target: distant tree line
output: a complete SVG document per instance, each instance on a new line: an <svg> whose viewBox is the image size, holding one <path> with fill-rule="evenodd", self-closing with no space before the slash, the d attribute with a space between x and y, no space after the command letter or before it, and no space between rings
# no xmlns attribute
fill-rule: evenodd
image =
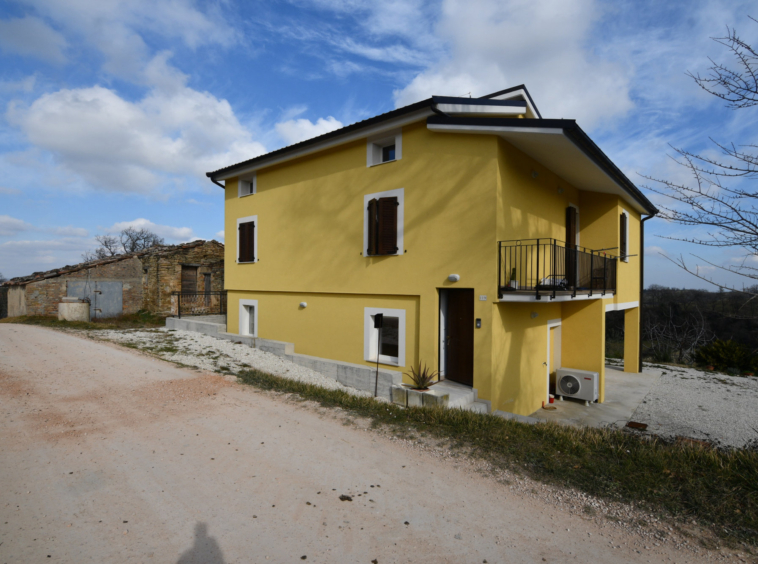
<svg viewBox="0 0 758 564"><path fill-rule="evenodd" d="M670 362L681 364L697 364L709 357L698 356L698 351L720 342L731 342L742 356L747 356L747 360L733 361L734 365L754 365L758 359L758 302L751 300L746 301L744 293L721 290L717 292L702 290L670 288L653 284L644 293L644 309L642 321L643 359L647 361ZM606 323L606 337L609 353L619 356L619 342L623 342L624 330L623 311L615 315L609 313ZM747 290L758 294L758 286Z"/></svg>

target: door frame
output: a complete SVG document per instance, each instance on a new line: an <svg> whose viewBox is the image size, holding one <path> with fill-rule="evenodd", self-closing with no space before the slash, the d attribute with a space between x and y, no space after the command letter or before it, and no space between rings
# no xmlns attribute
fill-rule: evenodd
<svg viewBox="0 0 758 564"><path fill-rule="evenodd" d="M449 333L449 300L450 292L456 292L469 291L472 295L472 319L471 317L472 331L474 325L476 316L475 305L475 296L473 288L438 288L439 298L439 321L438 326L439 340L438 371L440 375L439 380L448 380L446 370L448 361L449 349L446 344L445 341ZM474 371L475 361L475 333L472 337L472 353L471 382L470 386L473 388ZM450 380L463 385L468 386L470 385L456 380Z"/></svg>
<svg viewBox="0 0 758 564"><path fill-rule="evenodd" d="M545 403L549 404L550 375L551 369L550 361L551 359L551 329L557 327L559 332L562 324L562 319L554 319L552 320L548 320L547 325L547 352L545 366L546 364L546 381L547 385L546 392L546 398ZM560 340L556 339L560 345L562 342L562 335ZM557 357L561 357L559 350ZM557 372L558 367L554 368ZM561 364L557 362L556 364Z"/></svg>

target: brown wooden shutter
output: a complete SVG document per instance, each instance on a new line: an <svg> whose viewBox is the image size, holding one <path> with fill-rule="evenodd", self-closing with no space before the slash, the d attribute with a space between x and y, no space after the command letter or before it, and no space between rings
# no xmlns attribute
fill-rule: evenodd
<svg viewBox="0 0 758 564"><path fill-rule="evenodd" d="M566 207L566 238L565 242L568 248L575 248L576 244L576 226L577 222L576 213L576 209L572 206Z"/></svg>
<svg viewBox="0 0 758 564"><path fill-rule="evenodd" d="M622 213L620 216L620 254L622 258L626 256L628 251L627 246L627 222L628 220L627 215Z"/></svg>
<svg viewBox="0 0 758 564"><path fill-rule="evenodd" d="M252 262L255 260L254 253L254 248L255 226L254 222L247 222L239 225L239 262Z"/></svg>
<svg viewBox="0 0 758 564"><path fill-rule="evenodd" d="M378 232L379 228L378 205L378 199L373 199L369 201L367 210L368 220L368 242L367 255L378 255Z"/></svg>
<svg viewBox="0 0 758 564"><path fill-rule="evenodd" d="M379 220L377 254L382 255L395 254L398 252L397 241L397 221L398 201L397 197L387 197L378 199L378 214Z"/></svg>

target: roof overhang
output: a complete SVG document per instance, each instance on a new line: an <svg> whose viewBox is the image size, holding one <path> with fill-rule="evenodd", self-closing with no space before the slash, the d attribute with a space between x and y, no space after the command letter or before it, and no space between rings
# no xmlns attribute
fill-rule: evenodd
<svg viewBox="0 0 758 564"><path fill-rule="evenodd" d="M486 118L432 116L427 119L427 129L439 132L496 135L504 139L580 190L617 195L627 201L640 214L656 214L658 210L581 129L573 120Z"/></svg>
<svg viewBox="0 0 758 564"><path fill-rule="evenodd" d="M512 117L527 114L527 102L523 100L496 100L477 98L447 97L434 96L432 99L437 112L449 115L460 115L487 116L491 117L496 116L503 116Z"/></svg>
<svg viewBox="0 0 758 564"><path fill-rule="evenodd" d="M213 172L206 173L207 177L216 182L242 176L249 175L262 168L283 163L340 145L369 137L374 137L415 122L421 122L428 117L434 115L432 98L420 102L328 133L260 156Z"/></svg>

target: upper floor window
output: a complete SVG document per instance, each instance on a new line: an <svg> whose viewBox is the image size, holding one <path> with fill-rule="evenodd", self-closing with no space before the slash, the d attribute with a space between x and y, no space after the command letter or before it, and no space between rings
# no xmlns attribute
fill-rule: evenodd
<svg viewBox="0 0 758 564"><path fill-rule="evenodd" d="M404 188L364 196L364 256L401 255L403 251Z"/></svg>
<svg viewBox="0 0 758 564"><path fill-rule="evenodd" d="M628 262L629 248L628 242L629 238L629 220L627 211L623 211L620 215L620 225L619 252L622 261Z"/></svg>
<svg viewBox="0 0 758 564"><path fill-rule="evenodd" d="M373 166L402 159L402 135L400 131L390 133L386 133L368 139L367 144L367 166Z"/></svg>
<svg viewBox="0 0 758 564"><path fill-rule="evenodd" d="M257 176L254 172L253 176L245 179L241 178L238 181L238 197L241 197L255 194L257 191Z"/></svg>
<svg viewBox="0 0 758 564"><path fill-rule="evenodd" d="M252 263L258 260L257 248L258 236L258 221L257 216L249 216L251 217L239 218L237 221L237 237L238 263Z"/></svg>

